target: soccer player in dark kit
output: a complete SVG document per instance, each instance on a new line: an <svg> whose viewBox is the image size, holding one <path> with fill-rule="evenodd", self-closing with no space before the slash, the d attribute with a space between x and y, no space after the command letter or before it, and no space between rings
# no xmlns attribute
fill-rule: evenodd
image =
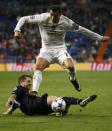
<svg viewBox="0 0 112 131"><path fill-rule="evenodd" d="M8 108L6 112L2 113L5 115L9 114L13 114L11 113L18 108L26 115L46 115L50 114L54 112L52 109L51 105L54 100L58 98L60 98L64 100L66 104L66 109L60 112L59 112L62 116L66 114L67 114L68 110L71 105L80 105L81 107L85 107L88 103L96 99L97 96L95 95L89 96L84 99L81 99L73 97L66 97L49 96L47 93L41 96L32 96L32 92L30 95L30 90L32 81L32 77L28 75L21 75L18 79L18 84L13 90L9 98L8 97L7 106Z"/></svg>

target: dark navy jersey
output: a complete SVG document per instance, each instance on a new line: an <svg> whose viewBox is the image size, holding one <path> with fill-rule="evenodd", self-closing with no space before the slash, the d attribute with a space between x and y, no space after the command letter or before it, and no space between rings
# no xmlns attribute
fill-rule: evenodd
<svg viewBox="0 0 112 131"><path fill-rule="evenodd" d="M52 113L52 109L51 108L47 106L47 96L49 95L45 94L42 96L37 96L33 97L29 95L29 89L25 88L21 86L17 86L17 88L16 86L12 92L12 94L16 94L17 95L16 100L16 101L20 103L20 107L21 111L27 115L35 115L40 114L38 115L43 115L47 114Z"/></svg>

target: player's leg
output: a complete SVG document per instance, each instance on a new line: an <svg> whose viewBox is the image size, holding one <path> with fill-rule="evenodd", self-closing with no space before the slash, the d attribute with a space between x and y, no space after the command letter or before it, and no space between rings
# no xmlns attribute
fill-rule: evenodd
<svg viewBox="0 0 112 131"><path fill-rule="evenodd" d="M65 97L67 96L63 97L59 97L62 98L66 103L66 109L64 111L56 112L56 114L54 115L59 116L63 116L67 114L70 106L73 105L80 105L81 107L85 107L88 103L95 100L97 96L96 95L92 95L83 99L81 99L73 97ZM56 99L56 98L60 98L56 96L47 96L47 103L48 107L51 107L52 101Z"/></svg>
<svg viewBox="0 0 112 131"><path fill-rule="evenodd" d="M51 105L53 101L54 100L58 98L62 98L63 97L52 96L48 96L47 99L47 103L48 107L52 108L51 107ZM62 111L55 112L54 111L52 115L61 116L63 116L67 114L68 110L68 106L66 106L66 109Z"/></svg>
<svg viewBox="0 0 112 131"><path fill-rule="evenodd" d="M49 66L49 62L45 59L40 57L37 57L35 67L35 69L33 77L33 85L32 89L33 93L34 93L38 92L42 79L42 72L45 68Z"/></svg>
<svg viewBox="0 0 112 131"><path fill-rule="evenodd" d="M89 96L83 99L81 99L73 97L64 97L62 98L66 103L68 109L70 105L80 105L81 107L85 107L88 103L96 99L97 97L97 95L93 95Z"/></svg>
<svg viewBox="0 0 112 131"><path fill-rule="evenodd" d="M60 64L63 65L64 65L64 67L68 70L69 74L69 79L70 81L73 85L77 91L81 91L81 89L80 84L79 84L77 79L76 78L76 71L75 66L73 60L69 54L66 50L62 50L58 55L59 55L58 59Z"/></svg>
<svg viewBox="0 0 112 131"><path fill-rule="evenodd" d="M38 92L40 84L41 84L42 78L42 71L49 66L50 62L52 61L52 57L49 51L50 50L43 49L43 47L40 51L40 52L37 58L36 57L36 62L34 74L33 79L33 86L32 91L34 92Z"/></svg>
<svg viewBox="0 0 112 131"><path fill-rule="evenodd" d="M73 85L77 91L81 91L81 88L79 83L77 79L76 78L76 73L74 63L72 59L73 58L68 58L66 59L65 59L63 63L66 68L68 69L69 73L69 79L70 81Z"/></svg>
<svg viewBox="0 0 112 131"><path fill-rule="evenodd" d="M77 105L84 99L80 99L73 97L65 97L67 96L61 98L66 102L66 107L68 111L69 106L72 105Z"/></svg>
<svg viewBox="0 0 112 131"><path fill-rule="evenodd" d="M85 107L88 103L96 99L97 97L97 95L93 95L89 96L84 99L79 103L81 107Z"/></svg>
<svg viewBox="0 0 112 131"><path fill-rule="evenodd" d="M54 99L55 100L56 98L60 98L56 96L48 96L47 99L47 105L51 107L51 105Z"/></svg>

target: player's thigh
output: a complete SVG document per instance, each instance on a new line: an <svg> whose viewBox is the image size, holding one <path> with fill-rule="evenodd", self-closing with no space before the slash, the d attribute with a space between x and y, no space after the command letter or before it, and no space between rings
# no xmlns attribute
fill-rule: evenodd
<svg viewBox="0 0 112 131"><path fill-rule="evenodd" d="M59 55L58 59L60 64L64 66L66 68L70 68L74 66L74 63L72 57L70 55L66 50L62 50L59 54Z"/></svg>
<svg viewBox="0 0 112 131"><path fill-rule="evenodd" d="M41 70L41 71L45 69L45 68L49 66L49 63L46 59L39 57L36 58L35 70Z"/></svg>
<svg viewBox="0 0 112 131"><path fill-rule="evenodd" d="M43 47L40 51L40 52L38 56L39 57L40 57L46 60L50 63L51 63L52 59L52 54L50 50L46 49L43 49Z"/></svg>
<svg viewBox="0 0 112 131"><path fill-rule="evenodd" d="M74 63L72 58L66 58L63 63L64 67L68 69L74 69Z"/></svg>
<svg viewBox="0 0 112 131"><path fill-rule="evenodd" d="M54 100L59 97L55 96L48 96L47 98L47 102L48 106L51 106L53 100Z"/></svg>
<svg viewBox="0 0 112 131"><path fill-rule="evenodd" d="M35 69L43 70L47 67L48 67L52 60L52 56L51 56L49 51L45 49L41 49L39 54L36 59L36 64Z"/></svg>

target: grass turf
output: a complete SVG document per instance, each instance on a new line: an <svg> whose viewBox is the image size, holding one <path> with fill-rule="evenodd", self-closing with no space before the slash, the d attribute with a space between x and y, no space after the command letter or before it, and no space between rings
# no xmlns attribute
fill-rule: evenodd
<svg viewBox="0 0 112 131"><path fill-rule="evenodd" d="M39 94L44 94L42 93L48 92L49 95L66 96L73 96L81 98L85 97L89 95L96 94L98 95L98 98L92 103L88 104L85 108L81 108L80 106L72 106L69 110L69 111L68 115L63 117L49 116L36 116L30 117L23 114L18 110L13 114L9 116L5 116L1 114L6 110L5 104L10 93L13 88L17 83L17 79L19 75L24 74L29 74L33 75L33 73L31 72L0 72L0 131L29 131L27 130L36 131L88 131L112 131L112 86L111 88L112 83L111 78L112 80L112 72L79 72L78 71L77 76L82 86L82 90L80 93L75 90L71 84L68 79L68 76L66 72L44 72L43 75L43 81L41 85Z"/></svg>

